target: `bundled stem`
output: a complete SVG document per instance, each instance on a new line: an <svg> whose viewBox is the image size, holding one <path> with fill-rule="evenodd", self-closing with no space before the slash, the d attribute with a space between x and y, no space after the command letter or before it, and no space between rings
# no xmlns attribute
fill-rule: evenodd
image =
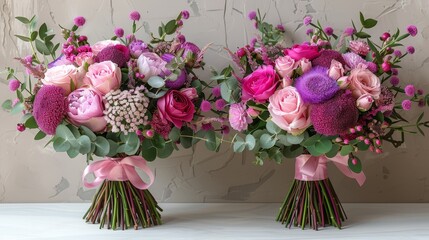
<svg viewBox="0 0 429 240"><path fill-rule="evenodd" d="M123 230L132 227L137 230L140 226L144 228L162 224L160 212L162 210L152 195L148 190L141 190L135 187L128 181L111 181L105 180L95 195L92 204L86 213L83 218L88 222L94 223L100 223L100 229L107 225L107 228L115 230L119 227Z"/></svg>
<svg viewBox="0 0 429 240"><path fill-rule="evenodd" d="M290 228L292 225L304 229L308 224L312 229L316 230L320 227L324 227L327 225L331 225L341 229L342 223L347 217L343 208L339 200L329 179L326 179L318 181L303 181L295 179L291 188L282 205L276 220Z"/></svg>

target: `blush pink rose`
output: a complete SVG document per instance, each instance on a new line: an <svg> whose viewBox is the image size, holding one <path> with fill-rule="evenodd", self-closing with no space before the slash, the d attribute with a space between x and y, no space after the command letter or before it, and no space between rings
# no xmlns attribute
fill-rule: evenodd
<svg viewBox="0 0 429 240"><path fill-rule="evenodd" d="M359 98L361 95L367 94L371 95L375 100L378 99L381 91L381 83L379 78L369 70L367 69L365 65L359 65L359 67L351 70L350 74L348 78L350 84L349 86L355 98Z"/></svg>
<svg viewBox="0 0 429 240"><path fill-rule="evenodd" d="M302 58L302 59L298 61L298 67L302 68L301 69L301 72L304 73L308 72L310 69L311 71L312 65L311 61L305 58Z"/></svg>
<svg viewBox="0 0 429 240"><path fill-rule="evenodd" d="M284 77L281 81L281 87L284 88L288 86L291 86L293 83L293 79L292 79L288 77Z"/></svg>
<svg viewBox="0 0 429 240"><path fill-rule="evenodd" d="M242 82L242 100L245 101L250 100L254 100L255 102L262 103L267 101L269 97L273 94L276 89L279 82L279 77L271 65L266 65L268 66L263 66L259 68L249 75L244 78Z"/></svg>
<svg viewBox="0 0 429 240"><path fill-rule="evenodd" d="M329 77L330 77L335 80L337 80L343 76L344 76L344 71L345 71L342 64L339 62L333 59L331 62L331 65L328 72Z"/></svg>
<svg viewBox="0 0 429 240"><path fill-rule="evenodd" d="M120 68L114 63L110 61L103 61L105 62L95 63L89 66L88 71L84 80L85 83L90 86L103 96L112 90L116 90L119 89L121 82L121 77L122 77Z"/></svg>
<svg viewBox="0 0 429 240"><path fill-rule="evenodd" d="M96 55L104 49L104 48L121 44L119 41L113 40L103 40L98 42L93 45L91 45L92 52Z"/></svg>
<svg viewBox="0 0 429 240"><path fill-rule="evenodd" d="M93 52L82 52L78 54L75 59L75 63L79 66L83 66L85 63L89 64L89 65L94 63L95 61L95 56Z"/></svg>
<svg viewBox="0 0 429 240"><path fill-rule="evenodd" d="M143 52L139 57L137 61L137 64L139 71L140 74L144 75L143 81L147 81L150 77L155 76L162 74L166 74L168 69L166 69L166 66L167 62L165 61L160 57L156 54L151 52Z"/></svg>
<svg viewBox="0 0 429 240"><path fill-rule="evenodd" d="M194 88L186 88L179 90L191 100L193 100L197 98L198 96L197 90Z"/></svg>
<svg viewBox="0 0 429 240"><path fill-rule="evenodd" d="M88 88L80 88L70 93L67 99L67 116L71 123L77 126L85 126L95 132L100 132L105 130L107 123L105 119L103 114L104 106L102 98L99 94L92 90Z"/></svg>
<svg viewBox="0 0 429 240"><path fill-rule="evenodd" d="M294 59L293 59L289 56L285 55L287 56L280 57L276 59L275 64L275 68L281 77L286 78L284 77L289 77L289 79L292 75L297 66Z"/></svg>
<svg viewBox="0 0 429 240"><path fill-rule="evenodd" d="M340 77L337 81L337 85L341 88L339 89L343 89L343 90L347 88L349 86L350 82L348 76L342 76L344 77Z"/></svg>
<svg viewBox="0 0 429 240"><path fill-rule="evenodd" d="M184 122L191 122L194 116L195 111L195 107L193 103L187 95L177 90L170 90L162 97L158 100L157 105L159 113L161 119L164 119L174 124L174 127L181 128Z"/></svg>
<svg viewBox="0 0 429 240"><path fill-rule="evenodd" d="M361 95L356 101L356 104L357 108L361 111L368 111L371 107L374 101L373 97L369 94L363 94L365 95Z"/></svg>
<svg viewBox="0 0 429 240"><path fill-rule="evenodd" d="M297 61L303 58L305 58L309 60L311 60L319 56L320 54L318 50L318 46L311 46L306 44L303 44L299 45L294 45L292 48L284 50L284 54L289 56L293 59Z"/></svg>
<svg viewBox="0 0 429 240"><path fill-rule="evenodd" d="M268 109L272 117L272 121L278 126L282 129L293 135L298 135L304 132L311 124L309 114L309 109L307 105L303 101L300 96L295 87L290 86L276 91L269 99Z"/></svg>
<svg viewBox="0 0 429 240"><path fill-rule="evenodd" d="M41 80L44 85L54 85L60 87L65 90L65 94L68 95L71 91L72 82L75 87L82 85L82 79L84 74L79 71L79 69L72 65L59 65L48 69L45 73L45 78Z"/></svg>

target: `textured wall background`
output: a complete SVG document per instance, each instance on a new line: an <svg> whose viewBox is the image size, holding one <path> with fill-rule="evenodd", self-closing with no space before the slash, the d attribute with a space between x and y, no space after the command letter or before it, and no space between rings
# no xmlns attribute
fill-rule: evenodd
<svg viewBox="0 0 429 240"><path fill-rule="evenodd" d="M140 10L146 29L140 32L144 39L149 39L144 31L156 30L159 22L174 18L182 8L190 10L191 18L185 22L184 32L189 40L203 46L209 42L213 43L205 58L208 65L219 69L227 65L229 60L223 49L225 45L232 49L245 44L256 32L247 16L248 11L260 8L262 13L266 12L268 21L275 24L281 23L286 26L289 43L305 40L305 29L302 24L303 17L309 15L331 25L338 31L350 25L350 16L357 22L359 11L365 12L365 16L379 19L381 24L370 32L401 29L412 23L419 27L419 35L407 43L416 46L417 52L405 60L400 75L403 82L412 82L429 91L429 21L429 0L364 0L360 1L328 0L254 0L250 1L232 0L94 0L0 0L0 64L1 70L7 65L17 66L11 57L27 55L30 51L21 41L17 41L13 34L22 34L26 29L13 17L38 15L40 22L46 22L58 33L58 24L69 26L76 15L86 16L87 22L81 33L88 35L91 43L110 37L115 26L122 26L130 30L128 14L131 10ZM150 189L161 202L220 202L224 201L269 202L280 202L289 188L293 175L293 161L288 159L281 166L269 161L262 167L254 166L252 153L235 154L225 146L218 154L206 151L202 145L194 149L177 152L169 159L159 160L149 164L156 171L156 182ZM31 141L36 132L28 131L18 134L14 128L19 118L0 111L0 202L77 202L90 200L95 191L83 189L80 178L85 165L84 157L69 160L66 154L56 153L51 147L43 148L46 142ZM429 151L427 140L420 136L410 136L406 145L399 149L387 148L383 155L361 154L368 182L360 189L355 182L343 176L331 166L330 176L343 202L429 202L429 162L427 158ZM13 97L5 85L0 87L0 101ZM202 77L210 77L205 72ZM414 118L418 114L410 113Z"/></svg>

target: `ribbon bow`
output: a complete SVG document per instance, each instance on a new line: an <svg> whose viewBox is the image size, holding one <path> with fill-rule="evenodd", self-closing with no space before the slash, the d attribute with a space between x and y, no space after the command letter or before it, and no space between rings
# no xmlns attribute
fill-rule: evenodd
<svg viewBox="0 0 429 240"><path fill-rule="evenodd" d="M327 162L330 161L334 162L335 166L346 176L355 179L360 186L362 186L366 179L364 172L356 173L352 171L348 168L348 156L343 156L339 155L339 154L332 158L329 158L324 155L317 157L306 154L302 154L296 158L295 171L295 179L306 181L316 181L325 179L328 177L327 168Z"/></svg>
<svg viewBox="0 0 429 240"><path fill-rule="evenodd" d="M116 181L129 181L137 188L142 190L147 189L153 184L154 178L153 172L151 170L147 165L146 160L140 156L130 156L123 158L106 158L102 160L94 162L86 167L83 174L82 179L84 186L88 188L92 188L97 186L105 180ZM136 167L141 169L145 174L147 174L150 180L149 183L145 183L141 178L136 171ZM90 173L93 173L96 179L92 182L86 181L85 177Z"/></svg>

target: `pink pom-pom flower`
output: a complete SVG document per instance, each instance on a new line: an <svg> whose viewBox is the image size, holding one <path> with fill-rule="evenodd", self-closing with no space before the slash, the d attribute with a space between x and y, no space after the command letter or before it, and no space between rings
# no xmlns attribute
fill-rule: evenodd
<svg viewBox="0 0 429 240"><path fill-rule="evenodd" d="M33 115L40 129L45 133L49 135L54 135L57 127L62 121L66 113L66 106L65 101L64 90L60 87L52 85L44 85L37 93L33 105Z"/></svg>

